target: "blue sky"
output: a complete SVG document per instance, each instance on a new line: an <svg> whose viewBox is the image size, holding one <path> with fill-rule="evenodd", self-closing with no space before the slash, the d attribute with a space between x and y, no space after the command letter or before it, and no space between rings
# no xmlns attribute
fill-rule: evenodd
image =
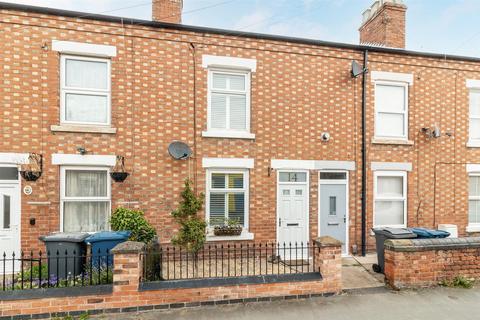
<svg viewBox="0 0 480 320"><path fill-rule="evenodd" d="M374 0L184 0L184 10L183 23L186 24L293 36L349 43L358 43L358 28L361 22L361 14ZM480 57L480 0L404 0L408 7L407 16L407 49L443 53ZM9 0L9 2L21 3L95 13L99 13L144 19L151 19L151 0Z"/></svg>

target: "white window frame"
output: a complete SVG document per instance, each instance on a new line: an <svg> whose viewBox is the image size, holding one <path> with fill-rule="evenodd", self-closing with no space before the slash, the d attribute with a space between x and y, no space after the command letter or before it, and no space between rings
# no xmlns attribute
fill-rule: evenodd
<svg viewBox="0 0 480 320"><path fill-rule="evenodd" d="M409 83L403 82L390 81L380 80L376 80L374 84L374 88L375 92L374 94L375 102L375 126L375 131L374 136L379 139L400 140L408 140L409 104L408 98L409 96ZM389 86L393 86L400 87L404 88L405 109L401 112L391 111L392 110L385 111L379 110L379 105L377 99L377 85ZM387 136L379 135L378 133L379 113L390 114L404 115L404 124L403 122L404 129L404 135L400 136Z"/></svg>
<svg viewBox="0 0 480 320"><path fill-rule="evenodd" d="M103 201L108 202L109 211L109 215L111 215L111 188L110 169L109 167L97 166L61 166L60 169L60 232L63 232L64 228L64 202L67 201L71 202L94 201ZM67 197L65 194L66 170L89 171L105 171L107 174L107 196L103 197Z"/></svg>
<svg viewBox="0 0 480 320"><path fill-rule="evenodd" d="M407 226L407 204L408 206L407 187L408 177L406 171L374 171L374 188L373 211L373 226L376 227L403 227L403 228ZM404 223L400 225L376 225L376 201L400 201L401 199L404 203ZM378 195L378 178L383 176L390 177L403 177L403 197L382 197Z"/></svg>
<svg viewBox="0 0 480 320"><path fill-rule="evenodd" d="M472 138L472 133L471 135L472 129L472 119L480 120L480 115L473 116L471 110L472 110L471 101L471 94L474 93L480 94L480 88L476 87L474 88L469 88L469 129L468 133L469 135L468 142L468 146L471 147L480 147L480 138Z"/></svg>
<svg viewBox="0 0 480 320"><path fill-rule="evenodd" d="M255 137L251 132L251 70L244 70L210 67L212 68L208 68L208 79L207 112L207 131L203 132L203 136L208 137L242 138L251 139ZM212 128L211 123L211 117L212 113L211 109L212 93L229 94L237 94L246 96L246 130L241 130L229 129L230 123L230 109L227 105L226 116L226 129ZM217 73L229 75L241 75L245 77L245 90L241 91L216 89L213 88L213 73Z"/></svg>
<svg viewBox="0 0 480 320"><path fill-rule="evenodd" d="M469 217L470 219L470 213L468 210L467 222L468 220L467 228L467 232L479 232L480 230L480 223L471 223ZM469 172L468 175L468 183L470 183L470 177L480 177L480 172ZM480 201L480 196L472 196L470 195L470 191L469 189L468 197L468 201L474 200L475 201Z"/></svg>
<svg viewBox="0 0 480 320"><path fill-rule="evenodd" d="M213 227L210 224L210 192L231 192L232 190L244 192L245 205L244 222L243 231L248 233L249 227L249 186L249 169L219 169L207 169L206 172L206 199L205 206L206 220L208 223L209 234ZM229 174L235 174L242 173L244 178L243 185L243 189L212 189L211 183L212 173ZM226 207L225 215L228 211ZM227 206L227 202L225 205Z"/></svg>
<svg viewBox="0 0 480 320"><path fill-rule="evenodd" d="M111 125L111 60L107 58L100 58L74 55L62 54L60 64L60 123L63 124L83 125L104 127ZM90 61L107 63L107 89L90 89L75 87L66 87L66 59L72 59L82 61ZM70 121L66 120L66 96L68 93L89 95L104 96L107 98L107 121L104 123L92 122Z"/></svg>

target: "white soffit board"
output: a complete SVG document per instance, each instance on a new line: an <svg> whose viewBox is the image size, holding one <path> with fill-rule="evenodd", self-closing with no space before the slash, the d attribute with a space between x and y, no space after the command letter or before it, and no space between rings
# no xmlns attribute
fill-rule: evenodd
<svg viewBox="0 0 480 320"><path fill-rule="evenodd" d="M271 167L274 169L292 169L315 170L355 170L355 162L353 161L317 160L295 160L275 159L271 159Z"/></svg>
<svg viewBox="0 0 480 320"><path fill-rule="evenodd" d="M371 169L374 171L379 171L383 170L388 171L412 171L412 164L410 163L389 162L388 162L372 162L371 165Z"/></svg>
<svg viewBox="0 0 480 320"><path fill-rule="evenodd" d="M202 166L205 168L246 168L250 169L254 167L254 159L248 158L202 158Z"/></svg>
<svg viewBox="0 0 480 320"><path fill-rule="evenodd" d="M27 153L0 153L0 163L9 164L27 164L28 162L29 154Z"/></svg>
<svg viewBox="0 0 480 320"><path fill-rule="evenodd" d="M480 80L468 79L467 78L466 83L467 88L472 89L480 89Z"/></svg>
<svg viewBox="0 0 480 320"><path fill-rule="evenodd" d="M413 83L413 74L401 73L388 72L378 71L372 71L371 74L371 78L372 82L379 81L385 81L402 82L407 83L410 85L414 84Z"/></svg>
<svg viewBox="0 0 480 320"><path fill-rule="evenodd" d="M257 64L255 59L251 59L232 57L223 56L203 55L202 58L202 68L217 67L222 67L238 69L244 69L249 70L252 72L256 72L256 64Z"/></svg>
<svg viewBox="0 0 480 320"><path fill-rule="evenodd" d="M480 173L480 164L466 164L466 167L467 173L471 173L473 172Z"/></svg>
<svg viewBox="0 0 480 320"><path fill-rule="evenodd" d="M78 54L91 56L110 57L114 57L118 54L115 46L86 43L68 41L52 40L52 50L57 51L62 53L73 54Z"/></svg>
<svg viewBox="0 0 480 320"><path fill-rule="evenodd" d="M52 165L69 165L92 166L114 166L116 162L116 155L90 155L68 154L52 154Z"/></svg>

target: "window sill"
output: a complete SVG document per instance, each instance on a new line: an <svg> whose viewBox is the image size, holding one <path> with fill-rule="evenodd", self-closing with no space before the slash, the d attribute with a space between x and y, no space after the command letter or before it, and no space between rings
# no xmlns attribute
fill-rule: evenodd
<svg viewBox="0 0 480 320"><path fill-rule="evenodd" d="M371 140L372 144L385 145L401 145L412 146L414 145L414 141L410 140L400 139L387 139L379 138L375 138Z"/></svg>
<svg viewBox="0 0 480 320"><path fill-rule="evenodd" d="M480 148L480 141L468 141L466 145L466 147L473 148Z"/></svg>
<svg viewBox="0 0 480 320"><path fill-rule="evenodd" d="M118 129L114 128L105 126L106 127L98 126L74 125L70 125L64 124L66 125L52 125L49 129L53 132L69 132L90 133L116 134L117 130Z"/></svg>
<svg viewBox="0 0 480 320"><path fill-rule="evenodd" d="M242 234L238 236L216 236L212 234L207 234L207 239L206 237L207 242L226 241L234 241L253 240L254 238L254 234L249 232L242 232Z"/></svg>
<svg viewBox="0 0 480 320"><path fill-rule="evenodd" d="M466 228L466 232L469 233L473 233L480 232L480 225L468 225Z"/></svg>
<svg viewBox="0 0 480 320"><path fill-rule="evenodd" d="M255 139L255 134L250 133L246 132L223 131L218 130L211 130L209 131L203 131L202 133L202 137L221 138L228 138L247 139L251 139L251 140Z"/></svg>

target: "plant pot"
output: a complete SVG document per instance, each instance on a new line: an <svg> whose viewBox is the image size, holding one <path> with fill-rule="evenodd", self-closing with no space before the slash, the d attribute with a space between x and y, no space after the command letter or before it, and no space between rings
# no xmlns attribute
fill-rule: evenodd
<svg viewBox="0 0 480 320"><path fill-rule="evenodd" d="M41 171L20 171L21 176L27 181L35 181L39 179L41 177L42 173Z"/></svg>
<svg viewBox="0 0 480 320"><path fill-rule="evenodd" d="M128 177L129 173L125 172L111 172L110 175L112 179L116 182L123 182Z"/></svg>
<svg viewBox="0 0 480 320"><path fill-rule="evenodd" d="M243 227L239 225L234 225L236 226L215 226L214 229L214 235L217 236L237 236L241 235Z"/></svg>

